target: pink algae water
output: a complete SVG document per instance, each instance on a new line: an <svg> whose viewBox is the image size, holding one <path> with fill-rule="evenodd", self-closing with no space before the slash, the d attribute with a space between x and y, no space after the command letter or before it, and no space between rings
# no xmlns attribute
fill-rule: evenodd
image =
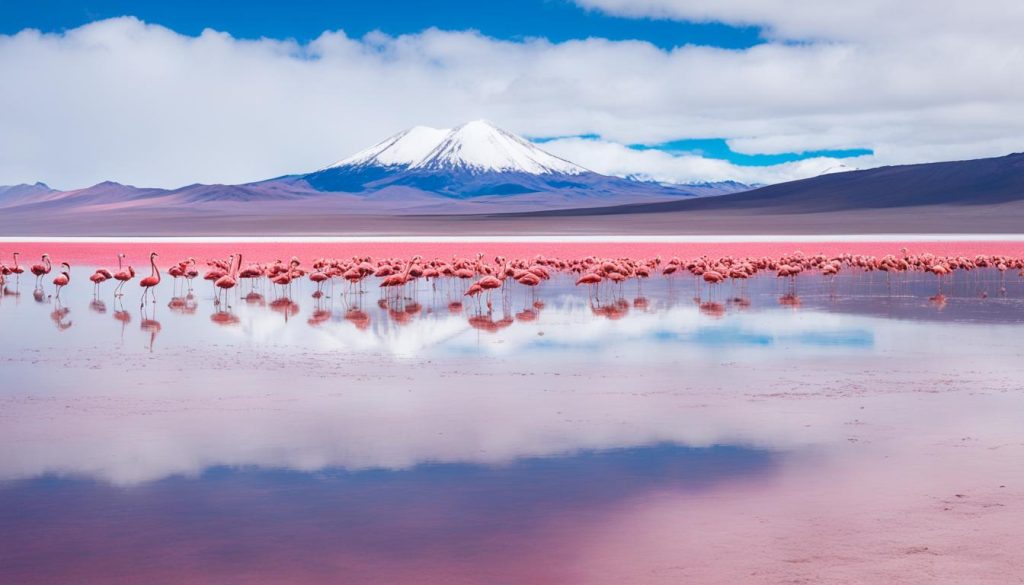
<svg viewBox="0 0 1024 585"><path fill-rule="evenodd" d="M56 298L48 279L37 296L27 275L1 289L0 308L0 583L224 584L333 583L611 585L834 583L999 584L1019 582L1024 561L1019 530L1024 523L1024 368L1024 279L987 268L950 275L938 302L936 277L918 271L892 277L845 270L834 280L807 273L791 284L770 274L708 291L687 275L589 292L561 274L532 291L521 287L494 296L492 309L466 302L452 285L420 282L398 301L381 298L374 281L363 294L336 286L318 297L306 278L286 290L255 282L216 296L210 283L160 282L153 302L141 307L137 282L118 298L109 284L94 295L88 274L124 251L137 268L154 249L164 262L242 253L261 263L279 258L452 256L673 256L867 253L1021 254L1017 243L608 244L4 244L1 254L18 249L25 264L44 252L72 263L72 283Z"/></svg>
<svg viewBox="0 0 1024 585"><path fill-rule="evenodd" d="M184 258L222 258L234 253L241 253L253 262L265 262L297 256L305 261L320 257L346 258L351 256L408 257L417 254L427 258L447 258L453 255L471 257L480 252L487 256L530 257L538 254L566 258L579 258L589 256L650 258L656 256L690 258L701 256L776 256L801 251L807 254L821 253L831 255L846 253L878 255L897 254L905 247L913 253L930 252L937 255L953 255L1002 254L1019 256L1024 255L1024 242L974 241L939 242L822 242L738 243L623 243L619 242L559 243L490 242L486 243L298 243L292 242L270 243L65 243L13 242L0 245L0 257L6 262L10 252L20 251L22 263L32 261L47 252L53 260L94 265L107 265L116 261L116 253L125 253L134 262L148 259L149 253L155 251L160 255L158 265L164 266Z"/></svg>

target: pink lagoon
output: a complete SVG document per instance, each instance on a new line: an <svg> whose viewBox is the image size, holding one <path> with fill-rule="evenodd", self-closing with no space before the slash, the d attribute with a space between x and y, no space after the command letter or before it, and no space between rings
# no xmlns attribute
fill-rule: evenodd
<svg viewBox="0 0 1024 585"><path fill-rule="evenodd" d="M1019 0L331 0L180 2L97 0L0 1L0 460L0 585L1024 585L1024 164L1024 4Z"/></svg>
<svg viewBox="0 0 1024 585"><path fill-rule="evenodd" d="M361 583L679 583L878 582L899 574L904 583L1001 583L1023 563L1015 535L1024 516L1020 387L1024 280L999 266L1017 242L800 242L820 259L845 258L837 275L829 276L814 255L780 254L808 266L799 276L779 278L774 263L747 277L712 284L698 274L702 257L714 268L772 255L795 244L538 243L339 243L9 243L75 262L59 299L47 275L37 290L29 272L7 280L0 305L4 328L0 479L1 565L10 582L209 583L318 583L338 578ZM304 255L303 274L284 287L264 274L223 290L208 280L170 277L168 268L190 257L215 260L229 250L254 258L242 267L273 268L273 256ZM308 254L329 254L417 272L439 268L393 292L371 273L355 285L336 275L322 285L311 278L319 261L346 273L353 260L316 260ZM976 264L941 277L926 270L876 271L880 258L943 260L932 251L969 250ZM549 275L538 287L508 279L488 298L465 296L467 285L503 267L497 260L516 266L544 266ZM632 266L624 255L598 260L588 249L610 255L616 246L654 274L577 286L581 274ZM92 286L99 258L115 272L116 249L131 252L122 263L140 265L121 297L112 295L115 280ZM161 280L141 308L138 279L148 274L139 249L159 251ZM458 279L445 269L463 261L475 267L472 279ZM491 259L469 250L516 253Z"/></svg>

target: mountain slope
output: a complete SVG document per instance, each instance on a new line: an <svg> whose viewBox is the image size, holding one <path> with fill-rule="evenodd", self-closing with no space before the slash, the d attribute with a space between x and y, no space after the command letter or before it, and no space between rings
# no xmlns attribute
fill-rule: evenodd
<svg viewBox="0 0 1024 585"><path fill-rule="evenodd" d="M502 196L518 196L536 193L558 193L559 206L565 206L573 195L582 203L590 204L603 197L609 202L654 201L740 190L746 187L739 184L704 185L692 188L625 179L598 174L546 152L533 143L483 120L476 120L450 130L418 127L405 131L324 169L298 177L318 191L372 194L393 187L404 187L455 199Z"/></svg>
<svg viewBox="0 0 1024 585"><path fill-rule="evenodd" d="M28 184L6 185L0 186L0 206L15 204L31 200L34 198L56 191L40 181L33 184Z"/></svg>
<svg viewBox="0 0 1024 585"><path fill-rule="evenodd" d="M364 150L331 165L327 168L363 166L396 167L407 168L423 159L449 135L451 129L439 129L423 126L416 126L392 136Z"/></svg>
<svg viewBox="0 0 1024 585"><path fill-rule="evenodd" d="M697 211L753 211L777 214L787 213L798 214L939 206L969 206L992 205L1024 201L1024 152L994 158L883 167L865 170L833 173L807 179L777 184L718 197L571 210L538 211L537 214L558 216Z"/></svg>
<svg viewBox="0 0 1024 585"><path fill-rule="evenodd" d="M54 190L40 191L29 196L14 200L0 197L0 208L5 208L17 206L33 206L37 208L78 207L89 205L118 204L125 204L139 201L165 194L168 190L156 188L140 188L110 181L106 181L89 187L66 191L58 191Z"/></svg>

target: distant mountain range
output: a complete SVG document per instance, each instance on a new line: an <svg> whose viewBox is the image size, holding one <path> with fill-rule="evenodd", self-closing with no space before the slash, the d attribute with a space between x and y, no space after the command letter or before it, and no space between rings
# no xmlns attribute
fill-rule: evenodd
<svg viewBox="0 0 1024 585"><path fill-rule="evenodd" d="M37 209L95 211L166 209L188 205L190 214L201 208L239 212L235 205L245 203L244 213L278 212L285 206L332 213L358 214L363 213L469 213L558 209L674 200L736 192L750 188L738 182L668 185L598 174L548 153L531 143L486 121L473 121L453 129L411 128L330 166L310 173L291 175L242 185L195 184L176 189L142 188L108 181L82 189L58 191L41 184L0 187L0 209L30 206Z"/></svg>
<svg viewBox="0 0 1024 585"><path fill-rule="evenodd" d="M947 162L892 166L825 174L817 177L766 186L718 197L669 202L643 203L575 210L554 210L537 212L542 215L595 215L680 212L741 212L783 214L805 214L881 210L920 209L922 213L938 206L950 209L1024 202L1024 152L1001 157Z"/></svg>
<svg viewBox="0 0 1024 585"><path fill-rule="evenodd" d="M1024 153L985 159L896 166L854 171L839 169L817 177L756 188L735 182L670 185L602 175L552 155L524 139L479 120L450 130L415 127L320 170L241 185L191 185L176 189L142 188L109 182L71 191L56 191L41 183L0 187L0 235L234 234L557 233L922 233L1021 233L1024 222Z"/></svg>

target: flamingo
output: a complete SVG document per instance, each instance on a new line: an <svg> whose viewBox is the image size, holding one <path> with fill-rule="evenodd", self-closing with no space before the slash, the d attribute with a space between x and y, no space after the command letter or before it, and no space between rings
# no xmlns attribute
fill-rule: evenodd
<svg viewBox="0 0 1024 585"><path fill-rule="evenodd" d="M41 263L31 266L30 270L36 278L36 288L42 288L42 277L50 273L52 267L49 255L44 253L41 257Z"/></svg>
<svg viewBox="0 0 1024 585"><path fill-rule="evenodd" d="M231 273L220 277L214 282L215 286L225 293L226 298L226 291L235 287L237 280L237 270L241 267L242 259L242 255L238 253L237 260L237 264L232 264Z"/></svg>
<svg viewBox="0 0 1024 585"><path fill-rule="evenodd" d="M404 270L401 274L392 274L385 277L379 285L382 288L395 288L404 287L410 280L410 274L414 266L421 258L421 257L417 255L407 264Z"/></svg>
<svg viewBox="0 0 1024 585"><path fill-rule="evenodd" d="M123 268L123 260L126 254L120 253L118 255L118 272L114 274L113 278L119 281L118 286L114 289L115 297L119 297L123 296L123 286L135 277L135 272L132 266L127 266L127 270Z"/></svg>
<svg viewBox="0 0 1024 585"><path fill-rule="evenodd" d="M487 304L489 308L491 305L491 291L502 287L503 281L495 276L491 275L487 275L479 279L475 284L487 293Z"/></svg>
<svg viewBox="0 0 1024 585"><path fill-rule="evenodd" d="M188 284L188 289L190 293L192 290L192 281L199 276L199 271L195 266L196 262L195 259L190 257L188 260L188 265L183 275L185 279Z"/></svg>
<svg viewBox="0 0 1024 585"><path fill-rule="evenodd" d="M70 283L70 273L71 267L67 262L61 264L62 270L60 274L53 279L53 283L55 287L55 297L59 299L61 289Z"/></svg>
<svg viewBox="0 0 1024 585"><path fill-rule="evenodd" d="M600 275L595 272L589 272L584 274L577 279L575 283L576 286L582 285L586 285L590 286L590 294L596 297L596 288L603 279Z"/></svg>
<svg viewBox="0 0 1024 585"><path fill-rule="evenodd" d="M90 277L90 281L92 281L94 285L94 297L98 295L99 287L100 284L113 277L113 276L107 269L101 268L95 271Z"/></svg>
<svg viewBox="0 0 1024 585"><path fill-rule="evenodd" d="M15 251L13 254L14 261L14 265L8 268L9 272L15 275L16 281L20 280L20 275L24 273L24 268L20 266L18 260L20 253Z"/></svg>
<svg viewBox="0 0 1024 585"><path fill-rule="evenodd" d="M330 277L327 272L321 270L317 270L309 274L309 280L317 284L317 290L315 294L322 294L322 290L324 282L328 281Z"/></svg>
<svg viewBox="0 0 1024 585"><path fill-rule="evenodd" d="M140 303L140 309L146 304L146 293L148 292L152 294L153 301L155 302L156 300L154 288L160 283L160 273L156 265L155 259L159 255L155 252L150 253L151 275L142 279L139 283L143 290L143 294Z"/></svg>
<svg viewBox="0 0 1024 585"><path fill-rule="evenodd" d="M293 257L287 269L282 269L284 271L272 277L271 282L282 287L282 290L289 287L301 263L297 257Z"/></svg>

